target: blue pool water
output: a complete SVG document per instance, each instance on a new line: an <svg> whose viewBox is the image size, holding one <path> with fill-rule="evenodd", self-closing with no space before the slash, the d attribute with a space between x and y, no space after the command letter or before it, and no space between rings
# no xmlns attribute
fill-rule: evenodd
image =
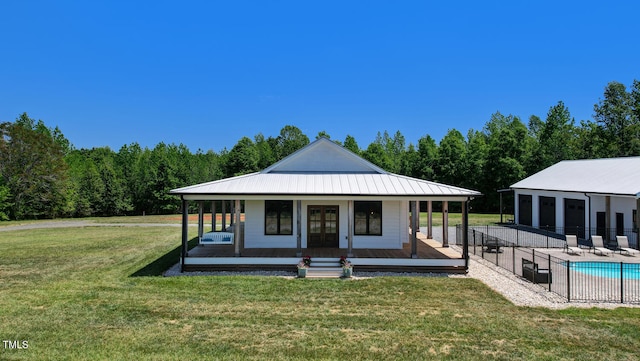
<svg viewBox="0 0 640 361"><path fill-rule="evenodd" d="M605 262L571 262L569 269L592 276L611 278L620 278L621 272L621 263ZM622 272L624 279L640 279L640 264L628 264L623 264Z"/></svg>

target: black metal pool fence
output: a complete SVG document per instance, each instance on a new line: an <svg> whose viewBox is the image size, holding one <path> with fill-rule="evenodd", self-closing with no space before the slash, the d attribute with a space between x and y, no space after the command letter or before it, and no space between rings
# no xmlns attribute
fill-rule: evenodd
<svg viewBox="0 0 640 361"><path fill-rule="evenodd" d="M564 248L565 244L564 236L548 232L529 232L515 228L498 226L469 227L469 252L513 273L541 286L571 301L602 302L614 302L634 304L640 304L640 263L583 261L564 260L546 253L538 248ZM457 225L456 234L456 244L462 245L462 227ZM631 247L637 248L637 233L633 238L635 242ZM581 244L591 245L582 239ZM632 237L628 237L631 244Z"/></svg>

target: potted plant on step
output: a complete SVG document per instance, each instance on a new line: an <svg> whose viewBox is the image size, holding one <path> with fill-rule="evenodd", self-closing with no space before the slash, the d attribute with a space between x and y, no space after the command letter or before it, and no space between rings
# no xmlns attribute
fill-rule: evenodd
<svg viewBox="0 0 640 361"><path fill-rule="evenodd" d="M311 261L311 257L309 256L304 256L298 264L297 266L298 270L298 277L301 278L305 278L307 274L308 268L310 267Z"/></svg>
<svg viewBox="0 0 640 361"><path fill-rule="evenodd" d="M343 270L343 277L346 278L351 278L352 276L353 268L351 262L344 256L343 255L340 259L340 264Z"/></svg>

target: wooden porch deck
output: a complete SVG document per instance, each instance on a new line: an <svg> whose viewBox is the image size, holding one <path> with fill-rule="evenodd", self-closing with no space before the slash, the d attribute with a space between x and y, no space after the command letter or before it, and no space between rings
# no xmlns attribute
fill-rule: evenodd
<svg viewBox="0 0 640 361"><path fill-rule="evenodd" d="M447 247L442 247L442 244L432 239L428 239L421 233L419 233L417 247L418 259L458 259L463 258L461 254ZM405 243L402 249L352 249L353 258L386 258L390 259L411 258L411 248L409 243ZM189 251L188 257L234 257L235 245L199 245ZM256 257L275 258L296 257L297 252L297 248L248 248L241 250L241 257ZM303 255L308 255L314 258L337 258L348 255L347 249L341 248L302 248Z"/></svg>
<svg viewBox="0 0 640 361"><path fill-rule="evenodd" d="M411 258L411 247L409 243L404 244L402 249L354 249L349 257L357 272L378 271L405 272L433 272L462 273L466 272L466 263L461 254L448 247L442 247L441 243L431 239L427 239L422 233L418 233L417 252L417 258ZM252 248L242 249L240 257L235 257L235 245L199 245L189 251L188 255L184 260L183 271L230 271L253 270L283 270L295 272L299 258L297 248ZM309 255L312 259L323 258L338 258L342 256L347 256L347 249L333 248L302 248L302 255Z"/></svg>

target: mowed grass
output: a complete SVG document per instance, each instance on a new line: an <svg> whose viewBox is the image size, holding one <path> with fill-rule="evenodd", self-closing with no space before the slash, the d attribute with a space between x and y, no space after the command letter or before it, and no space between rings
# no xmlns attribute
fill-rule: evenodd
<svg viewBox="0 0 640 361"><path fill-rule="evenodd" d="M154 215L152 216L129 216L93 218L86 218L99 223L162 223L181 224L181 215ZM469 213L469 225L474 226L494 224L500 222L500 214L491 214ZM448 222L450 226L463 223L461 213L450 212ZM432 212L433 226L442 226L443 222L442 212ZM420 226L428 226L428 212L420 212ZM210 227L211 221L211 214L204 214L204 220L205 228ZM193 214L189 216L189 223L197 223L197 215ZM504 214L503 219L505 222L514 216ZM223 216L218 212L217 217L219 226ZM230 224L230 215L227 215L227 224ZM3 223L8 225L8 222Z"/></svg>
<svg viewBox="0 0 640 361"><path fill-rule="evenodd" d="M93 217L78 219L66 219L46 220L46 222L62 222L80 220L86 220L98 223L130 223L149 224L153 223L158 224L181 224L182 218L178 213L173 215L122 216L104 217ZM500 214L469 213L469 224L473 226L493 224L500 222ZM21 220L19 221L6 221L0 222L0 229L4 226L12 226L25 225L43 222L39 220ZM449 212L449 225L451 226L462 223L461 213ZM433 226L442 226L443 220L441 212L432 212ZM428 226L428 212L420 212L420 226ZM211 214L205 214L204 219L205 229L211 225ZM197 224L198 218L197 214L189 214L189 222L192 224ZM221 225L222 213L217 213L217 226ZM502 219L506 221L514 216L505 214ZM227 213L227 224L230 224L231 215Z"/></svg>
<svg viewBox="0 0 640 361"><path fill-rule="evenodd" d="M428 277L386 277L356 280L318 280L249 276L212 276L184 277L136 276L177 260L176 248L179 244L180 229L173 227L87 227L0 232L0 340L27 340L29 348L20 350L7 349L0 342L0 360L182 360L205 359L243 360L419 360L432 359L455 360L606 360L636 360L640 351L640 309L620 308L613 310L589 309L553 310L517 307L476 280L464 278Z"/></svg>
<svg viewBox="0 0 640 361"><path fill-rule="evenodd" d="M500 222L500 214L488 214L470 213L468 219L470 226L488 225ZM453 226L458 224L462 224L462 217L461 213L454 213L450 212L448 218L448 225ZM441 212L433 212L432 215L433 226L443 226L443 217ZM428 212L420 212L420 226L424 227L428 225ZM506 221L509 216L507 215L503 215L503 220Z"/></svg>

